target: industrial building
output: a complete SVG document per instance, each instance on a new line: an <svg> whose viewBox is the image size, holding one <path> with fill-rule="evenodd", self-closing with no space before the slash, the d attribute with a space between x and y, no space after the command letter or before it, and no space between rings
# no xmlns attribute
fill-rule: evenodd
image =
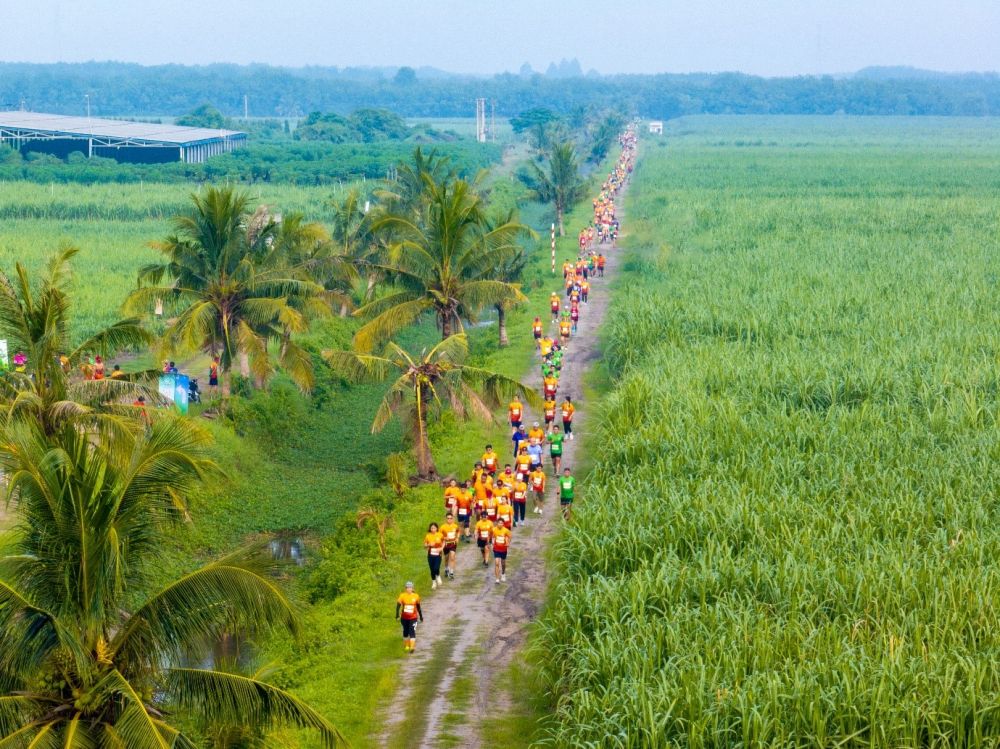
<svg viewBox="0 0 1000 749"><path fill-rule="evenodd" d="M247 144L247 134L243 132L40 113L23 111L0 112L0 145L7 145L24 152L32 151L48 153L63 158L74 152L81 152L87 156L99 156L129 163L167 163L171 162L202 163L212 156L230 152Z"/></svg>

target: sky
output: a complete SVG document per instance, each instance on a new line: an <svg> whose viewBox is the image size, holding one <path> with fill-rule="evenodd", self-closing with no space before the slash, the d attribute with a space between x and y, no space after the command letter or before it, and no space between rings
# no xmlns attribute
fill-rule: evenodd
<svg viewBox="0 0 1000 749"><path fill-rule="evenodd" d="M485 74L518 70L526 61L538 71L563 58L578 58L583 68L606 73L704 72L735 71L768 76L851 72L870 65L905 65L944 71L999 70L1000 62L1000 0L631 0L621 3L587 0L159 0L145 4L120 0L37 0L21 4L10 0L0 15L0 60L24 62L115 60L149 64L263 63L286 66L430 66L454 72Z"/></svg>

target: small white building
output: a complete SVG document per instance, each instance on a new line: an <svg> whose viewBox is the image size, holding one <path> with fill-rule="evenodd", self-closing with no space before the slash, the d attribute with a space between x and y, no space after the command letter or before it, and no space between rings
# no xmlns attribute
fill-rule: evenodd
<svg viewBox="0 0 1000 749"><path fill-rule="evenodd" d="M650 134L662 135L663 131L663 121L650 121L648 130Z"/></svg>

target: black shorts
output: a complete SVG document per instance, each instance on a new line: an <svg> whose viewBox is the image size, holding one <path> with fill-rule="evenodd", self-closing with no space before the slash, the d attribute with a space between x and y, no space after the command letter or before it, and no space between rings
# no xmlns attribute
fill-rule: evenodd
<svg viewBox="0 0 1000 749"><path fill-rule="evenodd" d="M555 418L554 415L546 415L544 418L545 424L549 424L553 422Z"/></svg>
<svg viewBox="0 0 1000 749"><path fill-rule="evenodd" d="M522 425L522 420L511 420L511 427L514 428L520 428Z"/></svg>
<svg viewBox="0 0 1000 749"><path fill-rule="evenodd" d="M209 385L215 387L213 386L218 386L218 378L216 377L210 377L209 380Z"/></svg>
<svg viewBox="0 0 1000 749"><path fill-rule="evenodd" d="M543 333L535 331L537 332L534 332L534 337L537 341L538 340L542 337L542 334Z"/></svg>
<svg viewBox="0 0 1000 749"><path fill-rule="evenodd" d="M493 555L495 559L506 559L507 555L507 551L498 551L494 550Z"/></svg>
<svg viewBox="0 0 1000 749"><path fill-rule="evenodd" d="M458 517L458 523L468 529L470 521L470 514L463 515L459 514Z"/></svg>
<svg viewBox="0 0 1000 749"><path fill-rule="evenodd" d="M403 639L414 639L416 636L416 629L417 619L401 619L403 635Z"/></svg>
<svg viewBox="0 0 1000 749"><path fill-rule="evenodd" d="M572 431L572 421L563 420L563 434L570 434Z"/></svg>
<svg viewBox="0 0 1000 749"><path fill-rule="evenodd" d="M568 499L561 497L560 498L560 505L564 507L567 506L572 505L574 500L572 499Z"/></svg>
<svg viewBox="0 0 1000 749"><path fill-rule="evenodd" d="M444 555L448 553L457 551L457 543L446 543L443 548Z"/></svg>
<svg viewBox="0 0 1000 749"><path fill-rule="evenodd" d="M488 540L479 538L477 540L477 546L482 549L486 547L488 543Z"/></svg>

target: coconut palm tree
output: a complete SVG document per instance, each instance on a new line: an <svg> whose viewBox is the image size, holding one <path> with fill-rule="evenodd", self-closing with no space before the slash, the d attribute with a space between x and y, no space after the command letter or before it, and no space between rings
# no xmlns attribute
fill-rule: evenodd
<svg viewBox="0 0 1000 749"><path fill-rule="evenodd" d="M311 357L291 340L293 335L307 330L310 312L316 313L324 308L323 287L307 277L306 268L285 261L277 222L264 212L249 214L250 196L227 188L209 188L204 195L192 195L192 210L173 219L174 233L152 246L165 256L164 262L145 265L138 273L140 287L129 296L125 309L139 313L150 310L157 299L170 300L178 313L164 334L165 348L174 351L203 350L220 354L224 397L230 393L232 367L238 363L241 375L263 382L273 371L269 343L277 347L278 363L304 391L313 385Z"/></svg>
<svg viewBox="0 0 1000 749"><path fill-rule="evenodd" d="M536 163L529 163L527 171L520 174L521 178L540 202L551 203L554 207L560 236L565 236L564 221L564 214L568 210L586 194L587 187L581 176L575 148L570 141L554 144L548 155L548 171L543 171Z"/></svg>
<svg viewBox="0 0 1000 749"><path fill-rule="evenodd" d="M392 237L386 261L376 264L396 286L395 290L359 308L355 313L367 321L355 334L355 346L359 351L368 352L428 312L434 314L443 340L463 330L463 320L473 322L482 309L502 302L526 300L518 285L490 278L490 271L505 263L520 250L518 239L534 235L528 227L513 221L490 227L485 214L483 200L465 180L437 182L424 174L426 203L416 218L400 214L390 214L374 221L373 232L390 232Z"/></svg>
<svg viewBox="0 0 1000 749"><path fill-rule="evenodd" d="M372 433L380 432L395 415L401 418L406 426L414 446L419 477L423 480L433 480L437 474L427 435L428 416L434 410L447 406L461 418L477 417L487 421L493 419L493 410L516 393L537 407L541 402L536 392L516 380L498 373L464 364L468 354L468 342L465 333L452 335L418 355L412 355L394 343L389 343L384 354L379 356L347 351L326 351L322 355L334 370L348 379L357 382L381 382L395 374L396 378L389 387L375 415L372 425Z"/></svg>
<svg viewBox="0 0 1000 749"><path fill-rule="evenodd" d="M282 725L313 727L330 747L340 738L328 722L295 697L259 679L183 665L229 631L250 635L297 627L293 607L276 586L267 561L254 550L241 550L193 571L157 590L153 584L167 534L186 517L185 497L214 467L207 458L208 436L188 419L158 419L146 433L103 438L68 424L51 437L27 422L9 425L0 436L0 465L9 477L9 492L20 525L12 555L0 558L0 747L195 747L197 738L183 728L201 715L219 723L268 729Z"/></svg>
<svg viewBox="0 0 1000 749"><path fill-rule="evenodd" d="M122 320L89 336L80 343L73 344L70 331L72 307L71 280L71 260L79 250L67 246L51 257L45 270L34 281L23 265L16 263L13 279L0 271L0 337L5 338L10 352L21 352L28 358L23 372L11 371L0 379L0 423L20 418L39 424L46 435L58 432L67 422L123 426L129 419L116 404L129 403L138 395L153 396L140 378L89 380L75 380L69 376L90 355L110 356L123 350L148 347L151 337L137 318Z"/></svg>
<svg viewBox="0 0 1000 749"><path fill-rule="evenodd" d="M417 215L428 197L424 182L428 179L436 183L450 182L457 178L457 173L450 165L450 158L440 155L433 149L425 155L419 146L414 151L409 161L402 162L396 168L394 177L385 188L375 191L375 196L387 213L406 215Z"/></svg>

